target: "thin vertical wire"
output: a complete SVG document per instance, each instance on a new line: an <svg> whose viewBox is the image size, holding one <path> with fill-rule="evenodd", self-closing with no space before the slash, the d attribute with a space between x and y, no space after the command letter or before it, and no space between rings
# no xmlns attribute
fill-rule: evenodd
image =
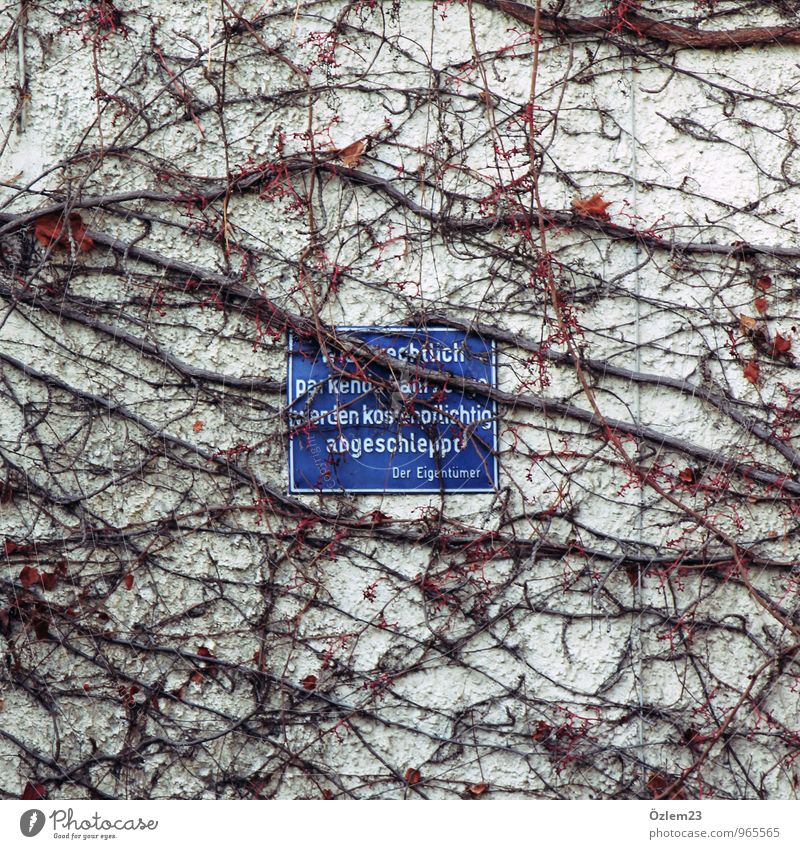
<svg viewBox="0 0 800 849"><path fill-rule="evenodd" d="M640 763L644 764L645 753L644 700L642 645L643 566L640 558L637 567L637 578L635 590L635 608L639 613L634 624L632 636L634 660L634 672L639 708L639 739ZM636 116L635 58L631 56L628 70L629 82L629 117L631 148L631 199L634 222L638 222L638 178ZM634 368L637 373L642 372L641 335L641 302L640 243L634 240L634 325L635 359ZM637 513L636 526L637 552L641 555L643 549L644 533L643 529L644 509L644 485L639 490L639 509ZM642 426L642 409L641 386L637 381L634 385L634 401L637 428ZM642 795L647 794L647 780L646 771L642 765L640 769Z"/></svg>

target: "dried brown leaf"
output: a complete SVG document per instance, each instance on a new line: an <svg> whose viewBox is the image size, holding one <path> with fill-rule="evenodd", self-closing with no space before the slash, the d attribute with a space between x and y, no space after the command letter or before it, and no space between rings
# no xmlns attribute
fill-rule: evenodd
<svg viewBox="0 0 800 849"><path fill-rule="evenodd" d="M466 785L466 791L475 797L479 797L485 793L489 786L485 783Z"/></svg>
<svg viewBox="0 0 800 849"><path fill-rule="evenodd" d="M346 167L356 167L360 162L362 156L366 149L366 145L363 141L359 140L337 151L339 158Z"/></svg>
<svg viewBox="0 0 800 849"><path fill-rule="evenodd" d="M610 220L610 216L606 209L611 205L611 201L605 201L600 193L595 193L591 197L583 199L577 198L572 200L571 205L574 212L579 216L595 218L602 220Z"/></svg>

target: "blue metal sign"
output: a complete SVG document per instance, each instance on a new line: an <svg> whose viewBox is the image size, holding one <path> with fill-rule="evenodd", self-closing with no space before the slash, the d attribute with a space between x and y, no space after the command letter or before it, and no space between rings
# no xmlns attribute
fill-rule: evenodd
<svg viewBox="0 0 800 849"><path fill-rule="evenodd" d="M469 393L429 379L431 372L471 379L496 386L494 345L478 336L447 328L371 327L339 327L336 331L375 347L408 367L394 377L387 368L343 357L338 351L323 352L316 341L300 340L290 334L288 379L289 483L291 492L491 492L497 485L495 402L477 393Z"/></svg>

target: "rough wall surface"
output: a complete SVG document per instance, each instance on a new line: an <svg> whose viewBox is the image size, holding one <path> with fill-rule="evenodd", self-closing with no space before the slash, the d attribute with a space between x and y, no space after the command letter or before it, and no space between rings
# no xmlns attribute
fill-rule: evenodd
<svg viewBox="0 0 800 849"><path fill-rule="evenodd" d="M795 798L800 774L798 393L795 333L800 239L799 17L786 2L426 2L166 2L29 0L0 12L0 544L0 793L3 797L248 798ZM287 487L286 344L289 331L347 353L369 371L368 355L335 327L354 324L464 327L496 342L500 485L494 494L291 496Z"/></svg>

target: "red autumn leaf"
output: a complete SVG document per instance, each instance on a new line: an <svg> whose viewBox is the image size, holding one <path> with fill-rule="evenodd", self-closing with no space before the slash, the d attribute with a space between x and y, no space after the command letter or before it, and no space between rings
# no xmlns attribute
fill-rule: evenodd
<svg viewBox="0 0 800 849"><path fill-rule="evenodd" d="M610 216L607 212L607 208L612 203L605 201L600 193L595 193L591 197L583 199L576 198L572 200L571 205L574 212L579 216L596 218L602 220L610 220Z"/></svg>
<svg viewBox="0 0 800 849"><path fill-rule="evenodd" d="M197 685L203 681L203 673L199 671L195 671L191 676L190 680Z"/></svg>
<svg viewBox="0 0 800 849"><path fill-rule="evenodd" d="M202 430L204 426L204 422L200 420L196 420L198 421L195 421L192 428L193 432L197 433Z"/></svg>
<svg viewBox="0 0 800 849"><path fill-rule="evenodd" d="M41 582L44 590L51 591L55 589L57 585L57 575L54 573L46 572L41 575Z"/></svg>
<svg viewBox="0 0 800 849"><path fill-rule="evenodd" d="M34 228L36 239L46 247L58 245L66 248L70 247L73 240L78 250L90 251L94 244L86 232L86 228L79 213L75 212L69 214L67 221L60 213L52 213L41 216L34 221Z"/></svg>
<svg viewBox="0 0 800 849"><path fill-rule="evenodd" d="M62 219L59 214L52 214L43 215L34 221L34 225L35 237L46 247L50 246L51 242L58 243L62 237Z"/></svg>
<svg viewBox="0 0 800 849"><path fill-rule="evenodd" d="M134 576L131 572L125 575L125 576L123 581L126 589L130 591L133 587L134 583Z"/></svg>
<svg viewBox="0 0 800 849"><path fill-rule="evenodd" d="M41 576L36 568L29 566L24 566L19 575L19 580L25 588L29 588L40 581Z"/></svg>
<svg viewBox="0 0 800 849"><path fill-rule="evenodd" d="M657 772L652 774L648 777L647 784L648 789L653 796L660 794L669 786L669 779L663 773Z"/></svg>
<svg viewBox="0 0 800 849"><path fill-rule="evenodd" d="M315 675L310 674L303 679L301 683L304 689L310 691L315 690L317 683L317 679Z"/></svg>
<svg viewBox="0 0 800 849"><path fill-rule="evenodd" d="M6 554L23 554L31 547L28 545L21 545L13 540L7 539L4 544L3 548L5 549Z"/></svg>
<svg viewBox="0 0 800 849"><path fill-rule="evenodd" d="M485 793L488 788L488 785L484 783L478 783L480 784L467 785L465 790L475 797L479 797Z"/></svg>
<svg viewBox="0 0 800 849"><path fill-rule="evenodd" d="M756 297L754 300L754 305L756 309L759 314L764 314L767 310L768 305L767 300L763 297Z"/></svg>
<svg viewBox="0 0 800 849"><path fill-rule="evenodd" d="M197 653L200 657L214 657L214 656L210 649L203 645L198 648Z"/></svg>
<svg viewBox="0 0 800 849"><path fill-rule="evenodd" d="M421 780L421 774L420 770L413 768L409 767L406 771L404 777L406 782L410 785L414 785L418 784Z"/></svg>
<svg viewBox="0 0 800 849"><path fill-rule="evenodd" d="M787 353L791 348L791 339L786 338L781 335L780 332L776 332L773 342L773 355L778 355Z"/></svg>
<svg viewBox="0 0 800 849"><path fill-rule="evenodd" d="M688 484L692 484L696 482L697 478L695 470L689 467L686 467L680 472L678 476L680 480Z"/></svg>
<svg viewBox="0 0 800 849"><path fill-rule="evenodd" d="M47 798L45 786L43 784L28 782L25 787L21 796L20 799L25 800L34 800L45 799Z"/></svg>
<svg viewBox="0 0 800 849"><path fill-rule="evenodd" d="M550 725L544 721L542 720L537 722L537 726L532 735L533 739L538 742L547 738L550 734L552 729Z"/></svg>
<svg viewBox="0 0 800 849"><path fill-rule="evenodd" d="M770 277L765 275L760 278L755 284L758 289L764 292L768 291L772 285L772 281Z"/></svg>
<svg viewBox="0 0 800 849"><path fill-rule="evenodd" d="M332 791L326 788L322 790L322 798L326 800L330 800L333 799L333 795Z"/></svg>
<svg viewBox="0 0 800 849"><path fill-rule="evenodd" d="M249 785L255 799L263 799L262 793L268 785L268 782L262 779L258 779L254 778L249 781Z"/></svg>
<svg viewBox="0 0 800 849"><path fill-rule="evenodd" d="M631 564L627 564L624 568L630 584L634 588L638 586L639 582L639 571L636 567Z"/></svg>
<svg viewBox="0 0 800 849"><path fill-rule="evenodd" d="M343 164L347 167L355 167L360 163L361 157L366 149L365 143L359 140L350 144L344 148L339 149L337 153Z"/></svg>
<svg viewBox="0 0 800 849"><path fill-rule="evenodd" d="M667 790L677 783L678 779L668 776L661 772L655 772L648 777L647 786L653 798L662 797L669 799L688 799L686 791L679 785L670 790L666 796L663 795Z"/></svg>
<svg viewBox="0 0 800 849"><path fill-rule="evenodd" d="M132 706L135 702L135 696L140 692L140 688L136 685L132 685L128 687L122 686L118 686L118 692L127 706Z"/></svg>
<svg viewBox="0 0 800 849"><path fill-rule="evenodd" d="M754 385L757 385L760 374L760 369L758 363L754 360L750 360L743 370L744 377Z"/></svg>

